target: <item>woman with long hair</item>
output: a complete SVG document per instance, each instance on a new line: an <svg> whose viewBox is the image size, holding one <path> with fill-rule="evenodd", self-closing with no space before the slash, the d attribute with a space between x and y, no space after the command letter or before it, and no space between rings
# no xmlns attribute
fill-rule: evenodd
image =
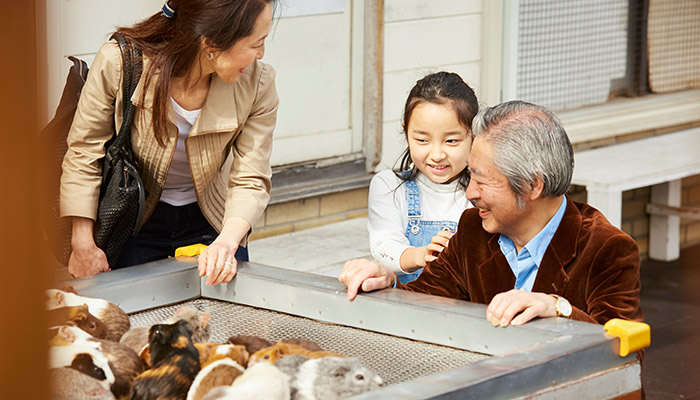
<svg viewBox="0 0 700 400"><path fill-rule="evenodd" d="M270 32L275 0L168 0L161 11L130 27L120 27L115 31L143 53L143 72L131 100L136 110L130 141L147 194L143 215L137 223L138 235L130 238L115 264L110 266L103 251L95 245L93 234L101 183L101 161L105 154L105 144L114 136L114 126L120 126L122 118L122 61L120 49L114 40L105 43L97 53L84 86L69 137L61 181L61 215L72 219L72 252L68 267L73 276L80 277L172 256L177 247L197 243L210 245L198 258L200 276L207 275L206 284L229 282L237 271L236 260L247 260L246 238L268 204L271 182L270 154L278 104L274 68L259 61L264 55L266 38Z"/></svg>

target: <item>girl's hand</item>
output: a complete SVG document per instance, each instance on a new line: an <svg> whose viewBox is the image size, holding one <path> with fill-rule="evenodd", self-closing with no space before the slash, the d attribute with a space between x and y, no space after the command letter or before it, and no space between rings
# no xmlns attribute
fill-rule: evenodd
<svg viewBox="0 0 700 400"><path fill-rule="evenodd" d="M436 235L431 238L431 243L425 247L427 251L424 260L426 264L436 259L439 254L444 248L448 246L449 240L454 234L454 232L447 231L441 230Z"/></svg>
<svg viewBox="0 0 700 400"><path fill-rule="evenodd" d="M237 262L234 256L238 246L232 246L225 243L218 238L199 255L198 262L199 277L207 276L206 285L216 285L222 283L227 283L231 281L237 272Z"/></svg>

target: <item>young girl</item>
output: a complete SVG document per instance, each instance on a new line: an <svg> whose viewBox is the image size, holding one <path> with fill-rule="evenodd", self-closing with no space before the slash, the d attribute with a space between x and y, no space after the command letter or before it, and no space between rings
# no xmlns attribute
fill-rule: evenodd
<svg viewBox="0 0 700 400"><path fill-rule="evenodd" d="M368 225L371 253L377 261L393 269L402 283L407 283L417 278L426 264L436 258L455 231L462 212L470 206L464 193L470 176L466 167L472 140L471 123L478 110L477 99L472 89L455 73L440 72L423 77L411 90L405 105L402 124L408 145L402 157L399 170L383 170L372 179L369 191L369 220Z"/></svg>

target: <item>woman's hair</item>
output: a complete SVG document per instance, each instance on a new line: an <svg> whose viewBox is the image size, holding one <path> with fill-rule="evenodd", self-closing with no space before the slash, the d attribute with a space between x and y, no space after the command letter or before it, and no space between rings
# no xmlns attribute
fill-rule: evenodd
<svg viewBox="0 0 700 400"><path fill-rule="evenodd" d="M257 19L267 4L273 5L278 0L168 0L168 4L176 11L170 19L160 12L130 27L119 27L116 32L132 42L152 62L145 73L145 84L147 88L157 72L153 102L153 113L152 120L154 133L159 144L164 145L167 140L169 89L172 79L183 77L201 61L201 38L206 38L216 50L228 50L239 40L252 34Z"/></svg>
<svg viewBox="0 0 700 400"><path fill-rule="evenodd" d="M472 128L474 137L489 141L492 145L494 166L507 177L510 188L516 196L520 209L525 206L522 199L538 178L543 181L542 197L553 196L560 196L566 193L571 183L574 165L573 148L559 118L553 113L544 107L521 101L510 101L505 103L483 109L474 119Z"/></svg>
<svg viewBox="0 0 700 400"><path fill-rule="evenodd" d="M407 137L409 121L416 106L422 103L445 104L452 106L460 123L470 135L472 120L479 110L478 102L475 94L471 87L456 73L442 71L425 76L419 80L411 90L406 101L402 120L404 133ZM419 171L412 161L408 145L400 158L399 168L395 173L402 181L413 180L418 175ZM459 177L459 184L466 189L469 181L469 173L466 165Z"/></svg>

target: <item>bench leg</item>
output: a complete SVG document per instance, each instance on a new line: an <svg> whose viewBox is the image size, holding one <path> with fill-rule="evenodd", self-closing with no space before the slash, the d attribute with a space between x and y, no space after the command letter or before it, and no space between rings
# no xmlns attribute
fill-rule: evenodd
<svg viewBox="0 0 700 400"><path fill-rule="evenodd" d="M679 258L680 216L650 215L650 222L649 245L649 258L654 260L665 261L672 261ZM681 179L669 182L652 186L651 191L651 203L655 204L673 206L680 206L681 200Z"/></svg>
<svg viewBox="0 0 700 400"><path fill-rule="evenodd" d="M594 188L587 188L587 203L602 212L611 224L619 228L621 227L622 191L613 191L597 190Z"/></svg>

